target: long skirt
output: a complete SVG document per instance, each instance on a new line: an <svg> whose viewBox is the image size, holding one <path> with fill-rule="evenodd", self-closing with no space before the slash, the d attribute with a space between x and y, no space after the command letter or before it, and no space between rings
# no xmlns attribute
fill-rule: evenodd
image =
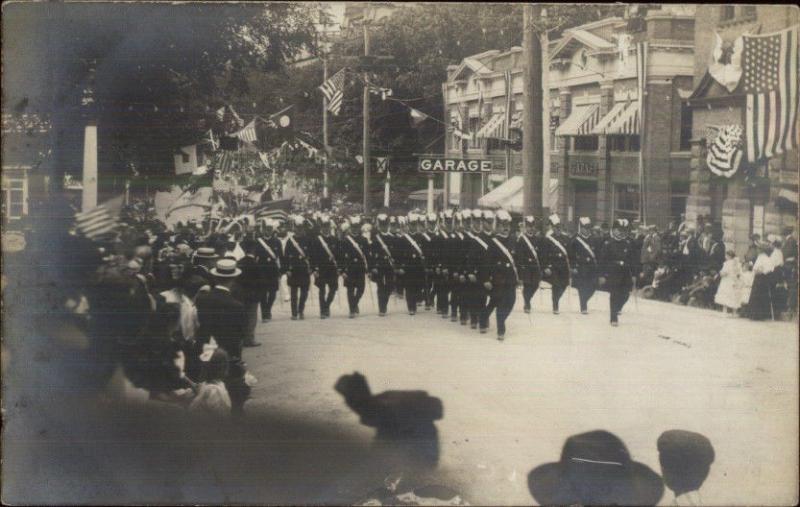
<svg viewBox="0 0 800 507"><path fill-rule="evenodd" d="M747 316L754 320L764 320L772 318L771 297L771 275L755 274L749 301L747 307Z"/></svg>

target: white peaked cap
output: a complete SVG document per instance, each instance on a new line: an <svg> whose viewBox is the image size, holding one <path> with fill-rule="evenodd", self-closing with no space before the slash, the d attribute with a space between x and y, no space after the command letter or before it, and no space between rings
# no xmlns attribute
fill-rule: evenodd
<svg viewBox="0 0 800 507"><path fill-rule="evenodd" d="M531 224L535 223L535 217L532 215L528 215L524 217L524 221L527 223Z"/></svg>
<svg viewBox="0 0 800 507"><path fill-rule="evenodd" d="M349 222L347 221L343 221L340 226L340 228L342 231L346 231L350 229L351 226Z"/></svg>
<svg viewBox="0 0 800 507"><path fill-rule="evenodd" d="M392 216L389 217L389 223L397 223L397 217L392 215Z"/></svg>
<svg viewBox="0 0 800 507"><path fill-rule="evenodd" d="M501 221L511 221L511 215L505 210L499 210L496 214L498 220Z"/></svg>
<svg viewBox="0 0 800 507"><path fill-rule="evenodd" d="M591 222L590 218L586 217L580 217L579 221L580 225L585 226L587 226L591 224Z"/></svg>
<svg viewBox="0 0 800 507"><path fill-rule="evenodd" d="M361 223L361 220L359 216L355 215L354 215L350 217L350 223L353 225L357 225Z"/></svg>
<svg viewBox="0 0 800 507"><path fill-rule="evenodd" d="M555 214L550 215L549 218L550 223L554 225L559 225L560 223L560 219L557 214L553 213Z"/></svg>
<svg viewBox="0 0 800 507"><path fill-rule="evenodd" d="M407 218L403 216L398 216L397 219L398 223L402 225L407 223L408 221L408 219Z"/></svg>
<svg viewBox="0 0 800 507"><path fill-rule="evenodd" d="M364 223L361 227L361 231L364 232L368 232L372 230L372 228L371 224L367 223Z"/></svg>
<svg viewBox="0 0 800 507"><path fill-rule="evenodd" d="M435 221L437 220L437 216L436 213L428 213L427 216L427 220L431 222Z"/></svg>
<svg viewBox="0 0 800 507"><path fill-rule="evenodd" d="M447 209L442 212L442 213L445 218L451 218L455 215L454 214L453 210L449 209Z"/></svg>
<svg viewBox="0 0 800 507"><path fill-rule="evenodd" d="M296 225L303 225L305 222L305 218L301 216L297 215L293 217L293 223Z"/></svg>
<svg viewBox="0 0 800 507"><path fill-rule="evenodd" d="M472 210L471 215L474 218L481 218L482 216L482 211L479 209L474 209L476 210Z"/></svg>
<svg viewBox="0 0 800 507"><path fill-rule="evenodd" d="M495 213L491 210L484 210L483 213L483 218L489 220L494 219L495 217Z"/></svg>
<svg viewBox="0 0 800 507"><path fill-rule="evenodd" d="M312 217L316 219L321 217L322 216L320 212L319 211L315 211L314 213L313 211Z"/></svg>
<svg viewBox="0 0 800 507"><path fill-rule="evenodd" d="M418 216L417 214L412 212L408 214L408 222L410 223L417 222L418 220Z"/></svg>
<svg viewBox="0 0 800 507"><path fill-rule="evenodd" d="M383 213L381 213L376 216L376 220L382 222L389 220L387 214Z"/></svg>

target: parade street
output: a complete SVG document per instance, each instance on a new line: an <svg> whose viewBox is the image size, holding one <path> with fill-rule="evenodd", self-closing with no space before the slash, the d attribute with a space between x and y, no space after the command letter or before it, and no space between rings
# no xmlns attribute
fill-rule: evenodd
<svg viewBox="0 0 800 507"><path fill-rule="evenodd" d="M536 294L530 321L519 303L509 318L505 343L496 341L492 328L486 335L422 310L411 318L400 300L390 302L388 317L380 318L372 306L375 296L364 295L360 318L348 320L345 303L333 303L331 319L319 320L312 288L304 321L290 321L288 302L276 303L272 322L258 325L258 338L264 345L244 351L248 367L259 380L247 405L248 414L270 413L305 421L324 421L331 429L369 442L376 431L361 424L333 387L339 376L357 371L365 376L374 394L389 390L423 390L443 403L443 416L438 422L439 465L416 484L402 483L419 480L381 460L388 483L401 478L400 488L437 484L454 489L469 503L531 504L526 475L537 465L558 461L566 437L599 428L612 432L625 442L633 458L660 473L656 439L666 430L681 429L702 433L712 442L716 458L700 493L704 505L731 505L746 497L753 504L788 504L797 500L779 495L793 489L797 472L779 466L796 460L797 392L798 347L795 324L781 322L757 323L706 311L646 300L628 302L617 329L608 325L607 294L601 291L591 300L589 316L578 313L577 293L563 296L561 315L551 314L547 289ZM360 492L357 479L341 498L369 498L368 493L383 483L365 484ZM670 505L674 496L666 489L659 504Z"/></svg>

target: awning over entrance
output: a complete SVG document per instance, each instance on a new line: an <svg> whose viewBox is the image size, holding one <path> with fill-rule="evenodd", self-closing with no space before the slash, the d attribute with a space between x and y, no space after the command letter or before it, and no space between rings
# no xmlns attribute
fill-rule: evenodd
<svg viewBox="0 0 800 507"><path fill-rule="evenodd" d="M639 105L637 101L621 102L616 103L609 113L598 122L593 131L594 134L619 135L639 135Z"/></svg>
<svg viewBox="0 0 800 507"><path fill-rule="evenodd" d="M514 176L477 200L479 206L494 209L500 208L518 213L522 210L522 196L523 176ZM512 209L512 204L515 205ZM518 199L514 199L518 196Z"/></svg>
<svg viewBox="0 0 800 507"><path fill-rule="evenodd" d="M588 105L586 106L576 106L570 116L556 129L556 136L573 136L592 135L592 132L599 120L599 105Z"/></svg>
<svg viewBox="0 0 800 507"><path fill-rule="evenodd" d="M476 138L485 138L502 139L506 138L505 133L505 113L495 113L489 120L489 121L478 130L476 134Z"/></svg>

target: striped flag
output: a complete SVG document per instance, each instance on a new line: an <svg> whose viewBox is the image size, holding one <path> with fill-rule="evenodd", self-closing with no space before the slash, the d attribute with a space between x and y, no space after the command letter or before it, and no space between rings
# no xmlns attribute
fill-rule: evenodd
<svg viewBox="0 0 800 507"><path fill-rule="evenodd" d="M713 138L708 145L707 156L706 161L709 168L714 174L729 178L737 172L743 154L741 148L742 127L738 125L728 125L717 129L716 135L709 136Z"/></svg>
<svg viewBox="0 0 800 507"><path fill-rule="evenodd" d="M76 213L75 218L75 223L77 231L90 240L94 240L114 233L118 224L118 219L124 196L120 196L104 203L86 212Z"/></svg>
<svg viewBox="0 0 800 507"><path fill-rule="evenodd" d="M798 25L782 31L765 35L743 35L744 44L742 62L744 83L743 87L746 98L745 121L745 139L747 158L750 163L777 155L798 146L798 127L797 123L798 101Z"/></svg>
<svg viewBox="0 0 800 507"><path fill-rule="evenodd" d="M345 76L345 69L343 68L322 84L319 88L328 102L327 108L333 115L338 115L342 105Z"/></svg>
<svg viewBox="0 0 800 507"><path fill-rule="evenodd" d="M257 141L256 129L255 126L255 119L242 129L234 135L244 142L253 143Z"/></svg>
<svg viewBox="0 0 800 507"><path fill-rule="evenodd" d="M257 220L265 218L270 218L287 221L289 211L291 211L293 199L287 199L269 201L261 204L250 210Z"/></svg>
<svg viewBox="0 0 800 507"><path fill-rule="evenodd" d="M224 151L219 152L216 158L216 163L215 165L216 169L224 172L230 170L234 164L235 152L228 151L222 150Z"/></svg>

